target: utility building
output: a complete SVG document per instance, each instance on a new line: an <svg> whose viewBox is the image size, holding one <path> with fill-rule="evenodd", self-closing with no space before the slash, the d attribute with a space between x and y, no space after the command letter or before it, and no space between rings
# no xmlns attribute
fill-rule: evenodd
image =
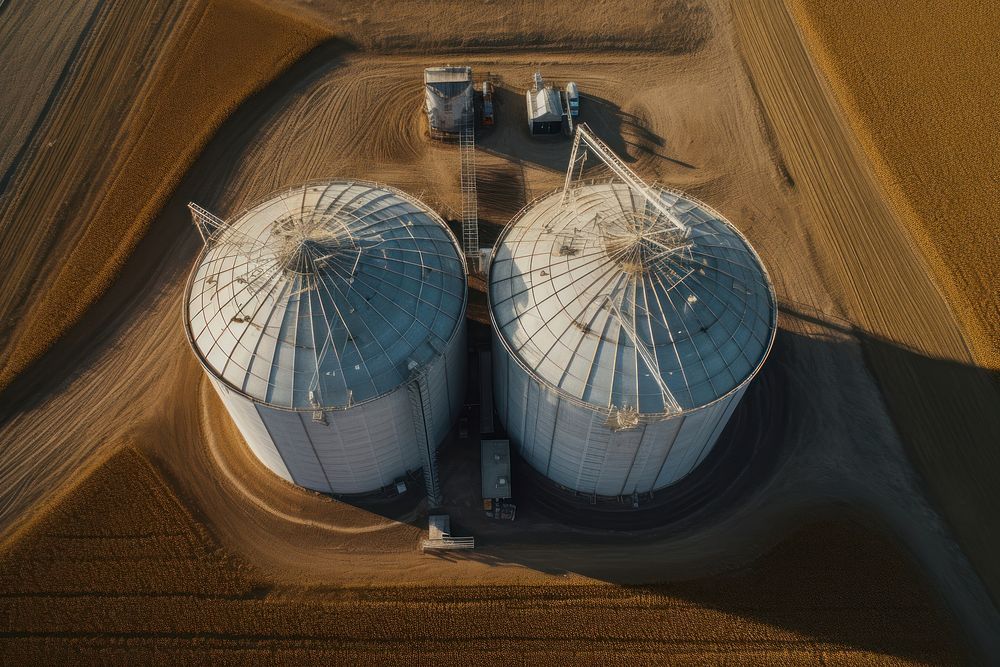
<svg viewBox="0 0 1000 667"><path fill-rule="evenodd" d="M559 93L555 88L546 87L539 89L526 91L526 97L528 124L529 130L532 135L549 135L562 133L563 124L563 111Z"/></svg>
<svg viewBox="0 0 1000 667"><path fill-rule="evenodd" d="M432 132L459 133L465 124L473 122L474 104L474 85L471 66L443 66L424 69L425 97L425 108L428 118L429 127Z"/></svg>
<svg viewBox="0 0 1000 667"><path fill-rule="evenodd" d="M510 482L511 470L509 440L482 440L481 445L481 468L483 505L487 515L493 518L514 520L516 506L509 501L511 497L511 486Z"/></svg>

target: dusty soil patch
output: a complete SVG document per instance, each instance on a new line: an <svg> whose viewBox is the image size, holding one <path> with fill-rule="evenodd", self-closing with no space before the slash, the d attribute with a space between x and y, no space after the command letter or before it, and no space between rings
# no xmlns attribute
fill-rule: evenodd
<svg viewBox="0 0 1000 667"><path fill-rule="evenodd" d="M669 660L683 664L725 660L756 664L833 660L841 664L956 662L960 654L949 626L941 618L907 563L882 541L851 524L823 523L802 530L750 567L719 577L660 585L618 586L596 583L477 587L281 588L218 547L202 525L184 508L160 474L138 450L128 446L83 480L38 521L0 549L0 614L8 620L0 634L0 645L5 661L15 664L78 662L210 661L225 664L257 659L283 663L322 660L461 663L506 664L511 660L545 661L572 654L581 660L630 664Z"/></svg>

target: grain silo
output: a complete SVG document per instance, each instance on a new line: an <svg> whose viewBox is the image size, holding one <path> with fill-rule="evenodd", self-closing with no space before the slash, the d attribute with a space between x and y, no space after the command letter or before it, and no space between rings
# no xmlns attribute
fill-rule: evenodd
<svg viewBox="0 0 1000 667"><path fill-rule="evenodd" d="M493 325L494 403L509 436L530 465L560 485L581 493L603 496L639 495L675 483L694 469L707 455L770 350L776 330L776 300L765 269L745 238L717 212L683 193L644 184L596 138L580 125L564 188L532 203L514 218L496 243L489 270L489 300ZM621 180L582 183L572 180L580 138Z"/></svg>
<svg viewBox="0 0 1000 667"><path fill-rule="evenodd" d="M188 338L227 409L256 457L280 477L313 490L339 494L364 493L387 486L408 472L423 469L432 501L436 495L434 452L458 415L464 393L466 276L462 254L452 233L435 212L401 191L362 181L312 182L273 194L226 222L192 204L191 208L206 243L187 285L185 321Z"/></svg>

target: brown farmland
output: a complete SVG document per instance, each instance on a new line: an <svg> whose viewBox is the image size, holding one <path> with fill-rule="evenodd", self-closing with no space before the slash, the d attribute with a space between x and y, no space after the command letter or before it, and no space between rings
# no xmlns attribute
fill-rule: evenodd
<svg viewBox="0 0 1000 667"><path fill-rule="evenodd" d="M941 664L952 662L958 650L950 631L907 563L889 545L852 525L826 522L803 529L745 569L722 576L651 586L614 586L595 582L525 586L351 587L282 587L219 547L182 504L160 474L138 450L127 445L0 551L0 616L8 619L0 635L0 653L9 664L78 662L112 664L192 661L235 665L258 659L287 664L322 661L476 664L543 663L573 654L580 661L622 665L669 661L679 664L701 664L705 659L753 664L822 662L836 664Z"/></svg>
<svg viewBox="0 0 1000 667"><path fill-rule="evenodd" d="M885 199L783 4L722 0L610 1L582 12L578 2L555 1L541 14L529 2L375 2L371 7L334 0L282 0L279 15L231 0L209 0L175 13L137 68L143 103L116 116L100 105L119 80L112 77L81 106L113 120L90 142L110 155L108 165L75 147L66 177L47 169L43 152L0 152L14 177L0 193L0 208L28 200L13 184L25 173L64 189L84 188L89 219L110 221L100 234L50 214L4 216L1 260L19 270L0 278L20 286L0 315L10 332L32 331L30 356L66 332L0 395L0 594L8 627L1 636L6 662L60 661L72 655L118 663L159 652L187 661L237 662L270 657L290 663L349 659L356 654L409 663L481 657L483 662L553 662L574 651L582 662L934 664L960 661L965 639L982 655L1000 654L1000 616L963 550L988 574L995 533L987 517L977 537L941 517L912 461L988 439L990 400L955 318ZM295 488L267 472L249 453L185 340L180 318L185 280L201 245L184 205L193 200L226 217L269 192L313 178L362 178L401 187L452 219L461 206L456 149L427 138L420 69L445 62L496 75L498 124L477 139L482 240L488 241L523 204L561 184L569 142L536 142L526 134L523 91L537 68L551 81L580 83L584 121L644 178L687 190L725 214L749 238L769 269L781 306L775 353L751 389L732 441L750 454L737 482L708 484L705 503L678 522L635 531L580 526L536 508L524 491L515 524L489 523L476 506L477 454L451 439L442 454L447 502L456 525L473 526L478 548L464 558L420 554L426 506L414 500L397 512L342 502ZM68 87L84 63L108 66L84 38L77 53L54 38L48 45L0 40L28 63L9 76L17 122L0 120L0 138L50 149L46 129L70 113L31 97L31 85ZM87 34L88 4L48 21L25 3L5 3L0 21L51 34ZM987 487L955 456L941 464L978 513ZM56 312L30 307L29 294L56 294L42 267L84 299ZM125 21L148 5L123 0L103 5L112 43L129 42ZM249 44L261 52L220 63L197 58L205 49L173 50L183 34L209 42L230 54ZM49 500L97 465L97 471L56 505ZM147 153L131 149L158 136L165 140ZM127 217L112 215L112 202L135 208ZM284 67L326 34L338 35ZM980 447L982 473L990 471L990 450ZM511 623L498 643L496 618ZM94 174L92 190L73 169ZM149 123L120 125L141 112ZM271 83L231 108L281 69Z"/></svg>
<svg viewBox="0 0 1000 667"><path fill-rule="evenodd" d="M78 36L78 52L51 91L50 109L39 117L32 132L13 126L10 139L23 141L23 152L8 166L0 202L0 222L3 226L0 259L6 268L0 283L0 389L7 384L79 320L84 311L103 293L206 142L237 105L327 36L323 31L254 4L230 0L203 0L188 4L161 1L121 3L121 7L98 4ZM16 54L27 26L13 23L7 25L9 49ZM42 10L9 6L4 12L37 16ZM70 23L61 38L71 37L79 26Z"/></svg>

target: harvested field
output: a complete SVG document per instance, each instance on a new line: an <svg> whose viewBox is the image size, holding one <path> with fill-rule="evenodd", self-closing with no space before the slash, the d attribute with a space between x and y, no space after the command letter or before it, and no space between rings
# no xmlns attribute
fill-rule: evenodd
<svg viewBox="0 0 1000 667"><path fill-rule="evenodd" d="M188 5L168 1L99 3L87 19L57 21L77 42L42 109L27 95L18 96L23 123L0 127L20 149L15 157L4 156L6 171L0 186L0 260L6 268L0 286L0 389L56 341L105 290L190 165L226 117L241 102L327 36L325 32L255 4L229 0L206 0ZM37 35L25 29L45 15L28 2L4 9L6 37L0 34L0 44L14 56L33 57Z"/></svg>
<svg viewBox="0 0 1000 667"><path fill-rule="evenodd" d="M1000 251L1000 199L997 195L1000 157L994 148L1000 144L1000 99L991 83L1000 80L1000 54L995 47L1000 30L1000 15L994 2L929 3L916 1L886 4L857 0L833 3L816 0L792 0L789 4L803 34L844 110L896 212L920 247L966 333L966 339L982 367L1000 371Z"/></svg>
<svg viewBox="0 0 1000 667"><path fill-rule="evenodd" d="M996 601L1000 599L1000 527L994 519L1000 512L1000 489L995 482L995 472L1000 466L1000 384L991 372L977 365L957 320L940 294L908 235L883 197L869 165L836 108L827 103L827 93L785 7L780 2L740 3L736 12L750 67L769 122L811 218L807 229L825 267L828 288L841 315L860 328L867 361L881 387L894 422L935 500ZM970 232L966 246L992 246L961 217L950 217L945 224L952 230L962 227ZM969 284L967 294L987 304L990 291ZM911 156L900 160L901 170L931 161ZM805 132L802 119L809 118L812 131ZM885 118L880 125L888 127L894 123Z"/></svg>
<svg viewBox="0 0 1000 667"><path fill-rule="evenodd" d="M181 503L157 470L138 450L128 445L84 480L43 516L0 550L0 615L9 620L0 632L0 652L9 664L80 662L192 661L231 664L257 659L287 663L340 660L415 664L431 660L459 664L507 664L511 661L547 662L572 653L578 660L628 664L655 662L702 663L706 658L752 664L833 662L837 664L947 664L959 655L950 627L942 620L908 564L890 545L850 524L822 523L803 529L748 568L717 577L663 585L614 586L591 581L566 585L558 576L541 585L476 587L281 587L221 549Z"/></svg>

